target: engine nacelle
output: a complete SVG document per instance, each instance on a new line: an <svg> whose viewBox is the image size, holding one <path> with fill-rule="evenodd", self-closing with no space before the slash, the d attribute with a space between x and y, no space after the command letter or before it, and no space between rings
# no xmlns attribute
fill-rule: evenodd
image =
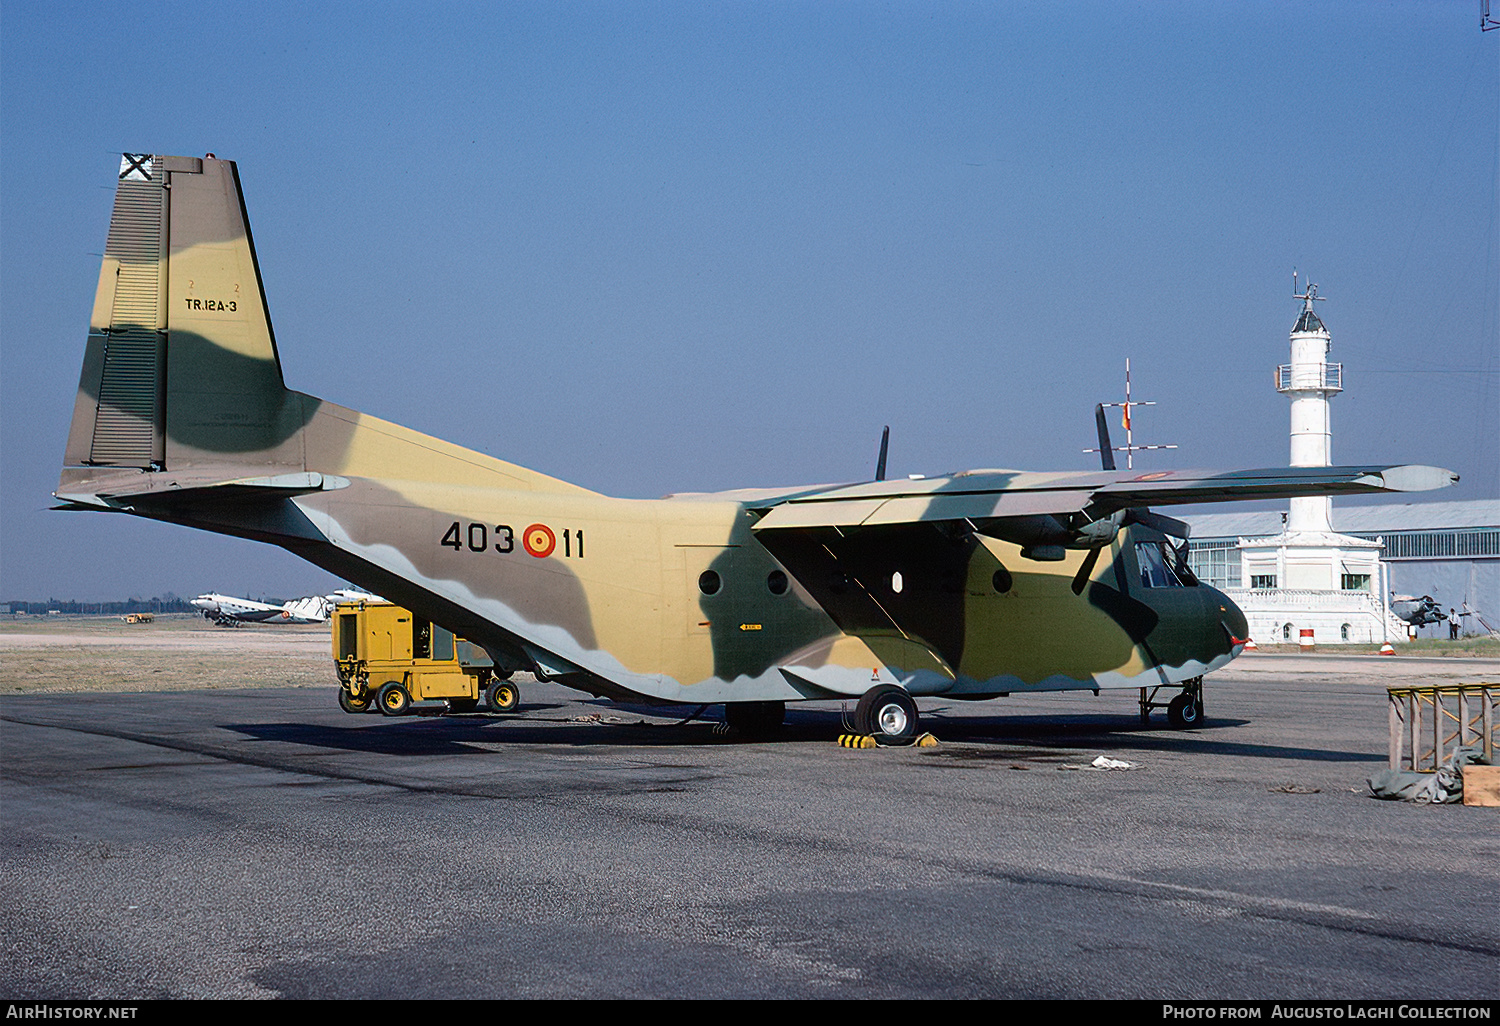
<svg viewBox="0 0 1500 1026"><path fill-rule="evenodd" d="M990 522L980 529L980 533L1021 546L1023 558L1039 561L1061 561L1069 549L1095 549L1111 544L1124 522L1126 511L1121 510L1098 520L1088 520L1079 513L1069 517L1049 514L1005 518Z"/></svg>

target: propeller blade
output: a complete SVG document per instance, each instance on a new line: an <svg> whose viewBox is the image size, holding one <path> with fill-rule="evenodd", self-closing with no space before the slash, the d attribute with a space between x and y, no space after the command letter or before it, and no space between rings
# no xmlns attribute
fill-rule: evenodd
<svg viewBox="0 0 1500 1026"><path fill-rule="evenodd" d="M1093 548L1088 550L1072 583L1071 588L1075 595L1081 594L1090 579L1099 559L1102 548Z"/></svg>
<svg viewBox="0 0 1500 1026"><path fill-rule="evenodd" d="M1117 470L1116 466L1106 418L1102 404L1096 404L1096 423L1099 442L1099 447L1102 469L1106 471Z"/></svg>

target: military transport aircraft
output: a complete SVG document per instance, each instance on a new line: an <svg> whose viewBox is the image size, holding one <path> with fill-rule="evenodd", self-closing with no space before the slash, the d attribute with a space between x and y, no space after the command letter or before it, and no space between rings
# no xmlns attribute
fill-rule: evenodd
<svg viewBox="0 0 1500 1026"><path fill-rule="evenodd" d="M1247 635L1245 616L1225 595L1193 579L1172 539L1186 537L1185 526L1146 507L1187 502L1429 489L1452 483L1452 472L1426 466L1046 473L979 469L931 478L619 500L285 388L234 162L212 157L124 156L57 498L62 508L115 511L273 543L483 646L496 663L604 697L724 705L726 721L751 733L780 724L786 701L856 699L856 730L890 740L910 739L918 728L917 696L980 700L1026 690L1181 687L1168 712L1176 724L1199 720L1202 677L1240 653ZM370 684L404 710L395 682Z"/></svg>
<svg viewBox="0 0 1500 1026"><path fill-rule="evenodd" d="M193 598L190 604L199 609L204 617L222 626L234 627L246 623L311 624L326 622L334 600L320 596L309 596L277 605L213 593L209 593Z"/></svg>

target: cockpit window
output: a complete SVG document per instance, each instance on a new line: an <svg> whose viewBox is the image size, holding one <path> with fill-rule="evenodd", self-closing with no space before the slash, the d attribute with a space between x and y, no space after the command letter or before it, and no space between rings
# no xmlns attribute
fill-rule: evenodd
<svg viewBox="0 0 1500 1026"><path fill-rule="evenodd" d="M1160 541L1137 542L1136 550L1142 585L1148 588L1183 587L1197 585L1197 581L1178 557L1178 552L1166 542Z"/></svg>

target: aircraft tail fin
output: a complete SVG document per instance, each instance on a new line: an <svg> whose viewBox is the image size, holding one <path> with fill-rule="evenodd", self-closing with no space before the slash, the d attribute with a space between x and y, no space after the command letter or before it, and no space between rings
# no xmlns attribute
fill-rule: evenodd
<svg viewBox="0 0 1500 1026"><path fill-rule="evenodd" d="M69 508L124 508L159 517L186 505L217 506L254 495L256 501L348 486L342 475L448 484L583 493L585 489L286 388L235 163L220 159L127 154L123 158L57 497Z"/></svg>
<svg viewBox="0 0 1500 1026"><path fill-rule="evenodd" d="M302 423L302 397L285 389L235 165L218 159L126 154L122 159L65 461L70 466L181 470L208 462L301 468L300 446L293 437Z"/></svg>

